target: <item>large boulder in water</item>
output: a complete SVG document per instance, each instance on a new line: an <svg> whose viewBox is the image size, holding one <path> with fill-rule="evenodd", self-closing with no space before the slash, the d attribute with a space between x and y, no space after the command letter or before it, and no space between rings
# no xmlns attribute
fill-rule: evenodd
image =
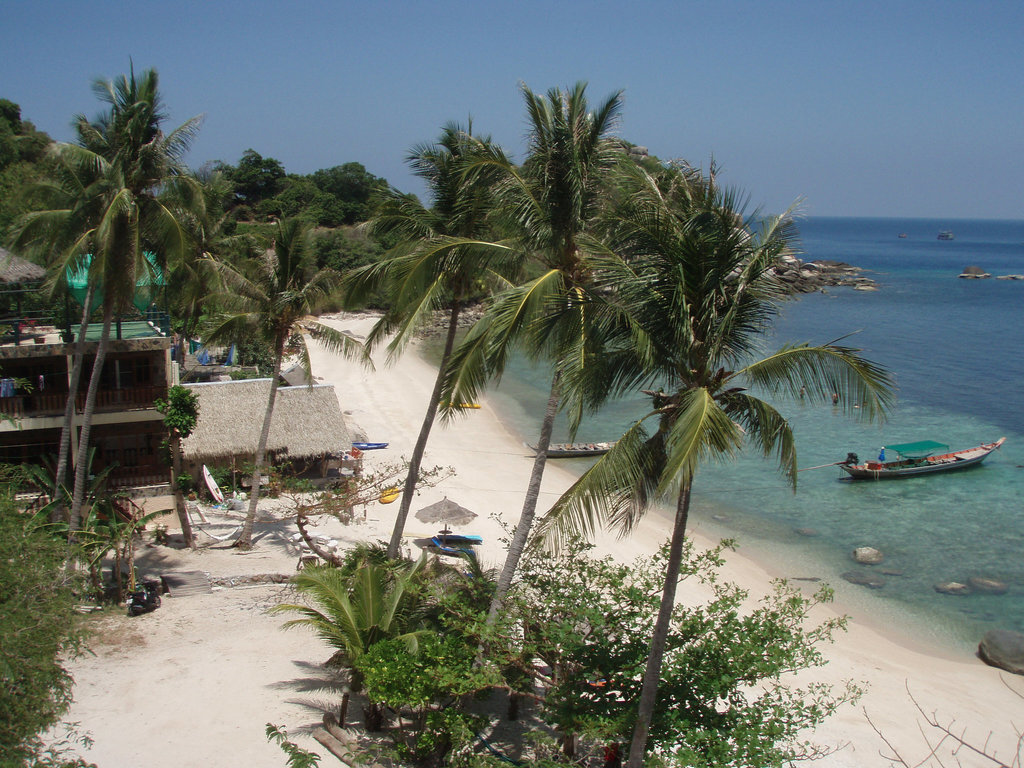
<svg viewBox="0 0 1024 768"><path fill-rule="evenodd" d="M991 274L986 272L985 270L977 266L966 266L958 277L968 279L983 279L990 278Z"/></svg>
<svg viewBox="0 0 1024 768"><path fill-rule="evenodd" d="M1024 634L1008 630L997 629L987 632L983 637L979 645L978 652L979 657L986 663L1013 673L1024 675Z"/></svg>
<svg viewBox="0 0 1024 768"><path fill-rule="evenodd" d="M884 556L882 552L874 547L859 547L853 550L852 556L855 561L862 564L874 565L882 562Z"/></svg>
<svg viewBox="0 0 1024 768"><path fill-rule="evenodd" d="M842 578L850 583L874 589L880 589L884 587L886 582L883 578L865 570L866 571L849 571L841 574Z"/></svg>
<svg viewBox="0 0 1024 768"><path fill-rule="evenodd" d="M963 596L971 593L971 588L964 583L953 581L937 583L934 587L935 591L945 594Z"/></svg>
<svg viewBox="0 0 1024 768"><path fill-rule="evenodd" d="M1007 593L1007 585L1002 581L995 579L983 577L969 577L967 583L974 592L985 594L1000 595Z"/></svg>

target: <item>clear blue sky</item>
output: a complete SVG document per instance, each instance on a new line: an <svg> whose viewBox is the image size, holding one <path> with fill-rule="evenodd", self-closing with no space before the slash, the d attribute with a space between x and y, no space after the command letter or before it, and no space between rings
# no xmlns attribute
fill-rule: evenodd
<svg viewBox="0 0 1024 768"><path fill-rule="evenodd" d="M189 159L194 168L212 159L235 163L249 146L299 174L355 160L403 190L421 192L403 164L409 147L435 138L444 122L472 117L477 133L489 134L520 158L525 121L519 82L539 92L585 79L592 104L621 88L626 96L620 135L665 159L679 157L704 167L712 156L724 168L723 180L748 192L752 205L776 212L801 197L808 215L1024 218L1024 2L979 0L748 2L458 2L454 0L361 3L246 0L235 2L1 0L0 7L0 96L21 104L23 116L59 140L71 140L70 119L78 112L93 117L100 107L89 87L96 77L115 78L130 67L158 69L172 127L199 113L206 119Z"/></svg>

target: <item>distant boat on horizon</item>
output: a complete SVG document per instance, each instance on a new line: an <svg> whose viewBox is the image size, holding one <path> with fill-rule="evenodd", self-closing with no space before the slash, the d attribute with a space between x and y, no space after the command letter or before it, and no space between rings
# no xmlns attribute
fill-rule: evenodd
<svg viewBox="0 0 1024 768"><path fill-rule="evenodd" d="M902 232L898 234L898 238L903 239L907 238L907 234L908 233Z"/></svg>
<svg viewBox="0 0 1024 768"><path fill-rule="evenodd" d="M938 233L937 240L947 240L949 241L954 240L954 233L950 230L943 230Z"/></svg>

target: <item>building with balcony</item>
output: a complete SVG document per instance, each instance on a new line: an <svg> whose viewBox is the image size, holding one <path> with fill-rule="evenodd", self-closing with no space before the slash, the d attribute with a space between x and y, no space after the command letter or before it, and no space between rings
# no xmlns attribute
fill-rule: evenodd
<svg viewBox="0 0 1024 768"><path fill-rule="evenodd" d="M90 470L93 474L110 467L109 484L114 487L131 487L163 484L168 481L168 470L157 450L165 436L161 415L154 407L155 399L166 398L168 387L176 382L177 370L171 359L172 340L146 321L122 323L121 338L111 338L103 368L92 421L91 441L96 450ZM31 342L0 344L0 434L0 463L39 463L48 456L56 457L72 370L74 345L65 343L55 329L37 328ZM101 327L89 327L85 362L73 417L72 456L77 450L85 397Z"/></svg>
<svg viewBox="0 0 1024 768"><path fill-rule="evenodd" d="M28 294L38 291L45 273L40 267L0 249L0 285L3 297L0 338L0 463L42 463L48 457L56 458L70 382L75 345L67 342L78 337L79 326L67 324L62 330L49 325L26 309ZM167 333L166 316L149 310L150 320L119 320L112 330L95 404L90 441L96 449L90 470L94 474L110 467L109 484L114 487L135 487L168 483L168 469L159 456L159 446L165 435L161 414L154 408L154 399L167 397L167 388L177 382L177 368L171 361L172 340ZM84 368L75 401L71 442L72 460L77 452L85 399L102 326L94 323L87 330ZM65 307L64 317L71 317L71 307Z"/></svg>

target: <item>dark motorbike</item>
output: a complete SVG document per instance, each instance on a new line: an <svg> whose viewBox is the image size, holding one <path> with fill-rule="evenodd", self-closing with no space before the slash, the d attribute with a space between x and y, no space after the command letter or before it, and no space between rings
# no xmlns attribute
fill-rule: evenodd
<svg viewBox="0 0 1024 768"><path fill-rule="evenodd" d="M157 580L148 580L142 584L142 588L129 592L127 602L128 616L136 616L156 610L161 604L161 583Z"/></svg>

